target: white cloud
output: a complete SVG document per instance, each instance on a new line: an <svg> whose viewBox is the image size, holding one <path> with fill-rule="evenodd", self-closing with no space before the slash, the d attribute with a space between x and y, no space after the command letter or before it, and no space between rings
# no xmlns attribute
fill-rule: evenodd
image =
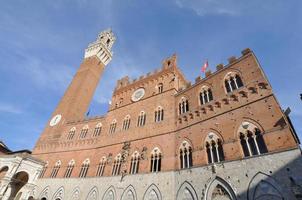
<svg viewBox="0 0 302 200"><path fill-rule="evenodd" d="M8 103L0 102L0 113L6 113L17 114L21 114L23 111L19 108L13 105Z"/></svg>

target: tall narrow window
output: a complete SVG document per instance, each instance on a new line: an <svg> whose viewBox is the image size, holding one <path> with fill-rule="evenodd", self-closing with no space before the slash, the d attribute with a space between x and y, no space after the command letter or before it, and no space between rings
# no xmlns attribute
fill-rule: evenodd
<svg viewBox="0 0 302 200"><path fill-rule="evenodd" d="M56 162L54 167L53 168L52 173L51 171L51 176L49 177L54 178L57 176L57 175L61 165L61 161L60 160Z"/></svg>
<svg viewBox="0 0 302 200"><path fill-rule="evenodd" d="M120 175L121 171L121 163L122 159L121 154L118 154L115 158L114 162L113 163L112 175L115 176Z"/></svg>
<svg viewBox="0 0 302 200"><path fill-rule="evenodd" d="M123 125L122 129L124 130L128 130L130 127L130 121L131 123L130 116L128 115L124 118Z"/></svg>
<svg viewBox="0 0 302 200"><path fill-rule="evenodd" d="M102 124L100 123L98 123L95 128L94 130L93 137L96 137L100 135L101 133L102 128Z"/></svg>
<svg viewBox="0 0 302 200"><path fill-rule="evenodd" d="M87 176L87 174L89 167L90 161L91 160L87 159L82 163L81 169L79 175L80 178L83 178Z"/></svg>
<svg viewBox="0 0 302 200"><path fill-rule="evenodd" d="M106 164L106 157L102 157L102 158L98 166L97 172L96 176L103 176Z"/></svg>
<svg viewBox="0 0 302 200"><path fill-rule="evenodd" d="M181 145L179 150L180 152L179 157L180 155L180 168L183 169L185 168L189 168L193 165L192 160L192 148L188 142L187 141L183 141Z"/></svg>
<svg viewBox="0 0 302 200"><path fill-rule="evenodd" d="M43 178L48 167L48 161L43 168L39 176L39 178Z"/></svg>
<svg viewBox="0 0 302 200"><path fill-rule="evenodd" d="M109 130L109 132L110 134L115 133L117 124L116 120L114 119L110 125Z"/></svg>
<svg viewBox="0 0 302 200"><path fill-rule="evenodd" d="M201 105L205 104L213 100L213 97L212 90L206 86L204 86L199 94L199 98L200 102Z"/></svg>
<svg viewBox="0 0 302 200"><path fill-rule="evenodd" d="M227 93L233 92L233 91L238 89L244 86L244 85L241 78L238 74L234 73L230 72L232 73L227 74L226 78L225 79L225 88Z"/></svg>
<svg viewBox="0 0 302 200"><path fill-rule="evenodd" d="M152 172L157 172L161 171L161 150L160 152L159 147L158 149L157 147L153 149L151 153L151 157L150 170Z"/></svg>
<svg viewBox="0 0 302 200"><path fill-rule="evenodd" d="M189 104L188 100L184 97L182 97L179 103L179 113L180 115L189 111Z"/></svg>
<svg viewBox="0 0 302 200"><path fill-rule="evenodd" d="M146 121L146 113L143 111L141 111L138 117L137 126L140 127L145 125Z"/></svg>
<svg viewBox="0 0 302 200"><path fill-rule="evenodd" d="M158 93L162 93L163 91L163 85L164 84L160 83L157 85L158 91Z"/></svg>
<svg viewBox="0 0 302 200"><path fill-rule="evenodd" d="M80 137L81 139L86 137L86 136L88 132L88 125L85 125L82 129L80 135Z"/></svg>
<svg viewBox="0 0 302 200"><path fill-rule="evenodd" d="M155 112L155 122L158 122L163 121L164 117L164 112L163 108L159 106Z"/></svg>
<svg viewBox="0 0 302 200"><path fill-rule="evenodd" d="M206 144L205 144L208 161L208 163L214 163L224 161L224 153L223 149L222 140L214 133L209 133L206 139Z"/></svg>
<svg viewBox="0 0 302 200"><path fill-rule="evenodd" d="M67 136L67 140L72 140L75 134L76 128L74 127L71 129L70 130Z"/></svg>
<svg viewBox="0 0 302 200"><path fill-rule="evenodd" d="M71 175L74 168L75 162L74 160L71 160L68 164L66 171L64 175L65 178L69 178Z"/></svg>
<svg viewBox="0 0 302 200"><path fill-rule="evenodd" d="M136 151L132 154L131 158L130 169L130 174L134 174L138 173L139 168L139 164L140 154Z"/></svg>

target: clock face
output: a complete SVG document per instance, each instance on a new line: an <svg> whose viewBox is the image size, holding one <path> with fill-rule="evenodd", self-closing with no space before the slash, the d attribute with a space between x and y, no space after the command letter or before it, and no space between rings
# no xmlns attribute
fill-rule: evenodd
<svg viewBox="0 0 302 200"><path fill-rule="evenodd" d="M60 114L58 114L54 116L51 120L49 125L52 126L53 126L57 125L60 121L62 117Z"/></svg>
<svg viewBox="0 0 302 200"><path fill-rule="evenodd" d="M144 96L145 92L144 88L140 88L138 89L132 94L131 99L131 100L135 102L136 101L138 101Z"/></svg>

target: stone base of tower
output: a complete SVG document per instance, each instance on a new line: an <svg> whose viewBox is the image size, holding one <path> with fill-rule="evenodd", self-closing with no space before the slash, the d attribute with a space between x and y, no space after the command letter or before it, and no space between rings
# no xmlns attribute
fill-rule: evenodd
<svg viewBox="0 0 302 200"><path fill-rule="evenodd" d="M67 178L44 178L37 181L37 186L34 191L35 198L40 199L44 198L48 199L99 200L131 199L144 200L150 199L154 200L158 199L167 200L200 199L211 200L236 199L240 200L269 199L297 199L301 198L302 192L302 182L294 177L302 177L302 162L300 149L292 149L292 150L252 157L236 161L231 161L213 165L203 166L171 172L164 172L132 175L107 177Z"/></svg>

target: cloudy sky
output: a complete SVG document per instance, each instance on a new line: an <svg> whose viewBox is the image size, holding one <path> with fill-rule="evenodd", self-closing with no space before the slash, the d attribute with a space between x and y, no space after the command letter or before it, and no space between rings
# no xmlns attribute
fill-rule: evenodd
<svg viewBox="0 0 302 200"><path fill-rule="evenodd" d="M106 69L93 100L91 107L91 115L101 115L106 113L111 95L117 79L126 75L134 78L160 67L163 59L177 52L179 66L189 80L193 81L200 73L200 67L207 58L213 71L218 63L227 63L227 58L233 55L239 56L242 49L249 47L255 52L266 73L281 104L282 108L291 107L292 111L291 116L297 131L302 137L302 101L298 98L302 90L302 50L302 0L287 1L281 0L259 0L247 1L225 0L154 0L150 1L128 0L97 1L89 0L54 0L44 1L18 0L1 2L0 13L0 117L0 137L12 150L25 149L32 149L41 132L80 64L83 58L84 50L90 42L94 41L98 33L106 28L111 27L118 38L113 48L114 54L113 59Z"/></svg>

